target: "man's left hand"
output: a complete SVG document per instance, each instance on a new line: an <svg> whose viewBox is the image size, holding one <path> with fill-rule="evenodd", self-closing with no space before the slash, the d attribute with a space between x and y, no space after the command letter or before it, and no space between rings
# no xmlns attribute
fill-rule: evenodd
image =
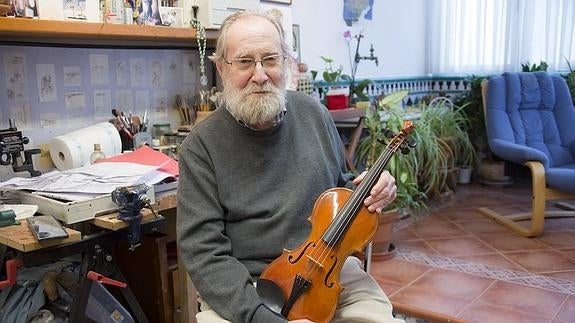
<svg viewBox="0 0 575 323"><path fill-rule="evenodd" d="M367 207L370 212L374 212L381 213L385 207L391 203L396 197L397 190L395 178L386 170L380 175L378 180L372 188L368 197L364 201L365 206ZM364 171L352 181L355 185L359 185L364 178L368 171Z"/></svg>

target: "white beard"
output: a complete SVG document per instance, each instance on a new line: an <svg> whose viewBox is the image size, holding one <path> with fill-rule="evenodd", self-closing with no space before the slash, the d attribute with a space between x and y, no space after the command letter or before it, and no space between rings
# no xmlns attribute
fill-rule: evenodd
<svg viewBox="0 0 575 323"><path fill-rule="evenodd" d="M285 110L286 102L286 90L275 86L270 81L261 86L251 82L243 89L236 89L224 78L223 85L222 98L231 114L236 118L244 122L250 127L257 128L275 119L278 114ZM251 94L260 91L269 92L264 94Z"/></svg>

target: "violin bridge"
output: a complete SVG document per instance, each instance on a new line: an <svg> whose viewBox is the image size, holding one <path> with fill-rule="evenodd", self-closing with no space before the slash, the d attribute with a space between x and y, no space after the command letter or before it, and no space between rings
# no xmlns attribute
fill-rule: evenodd
<svg viewBox="0 0 575 323"><path fill-rule="evenodd" d="M319 262L315 259L308 255L306 255L307 258L309 263L311 263L320 268L323 268L324 267L322 263Z"/></svg>

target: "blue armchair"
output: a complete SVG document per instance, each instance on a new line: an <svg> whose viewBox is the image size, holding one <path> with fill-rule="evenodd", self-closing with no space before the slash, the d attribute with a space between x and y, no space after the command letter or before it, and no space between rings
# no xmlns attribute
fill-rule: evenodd
<svg viewBox="0 0 575 323"><path fill-rule="evenodd" d="M492 152L504 160L529 167L532 178L532 212L505 216L487 208L480 208L481 212L499 223L508 227L526 237L534 237L542 234L545 217L558 217L575 216L575 211L545 211L546 201L575 199L575 108L565 81L562 77L544 72L524 72L520 73L505 73L483 82L483 97L488 141ZM529 228L516 221L531 219Z"/></svg>

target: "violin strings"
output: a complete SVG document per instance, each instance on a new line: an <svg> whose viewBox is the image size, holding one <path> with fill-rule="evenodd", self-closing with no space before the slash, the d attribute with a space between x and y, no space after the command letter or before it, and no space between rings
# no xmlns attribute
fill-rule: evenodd
<svg viewBox="0 0 575 323"><path fill-rule="evenodd" d="M314 248L310 256L315 258L317 255L317 262L322 264L327 258L334 242L341 238L346 228L356 215L360 208L363 199L367 196L367 192L375 185L377 179L383 171L389 159L398 148L403 141L403 140L396 138L386 147L384 152L376 162L374 166L375 170L372 172L368 172L367 176L357 189L352 194L349 201L345 203L343 208L338 212L339 216L336 217L334 225L336 225L336 232L334 237L331 237L329 241L324 240L325 236L325 232L319 240L326 242L326 247L322 247ZM312 268L308 268L307 277L310 277L318 266L312 266Z"/></svg>

